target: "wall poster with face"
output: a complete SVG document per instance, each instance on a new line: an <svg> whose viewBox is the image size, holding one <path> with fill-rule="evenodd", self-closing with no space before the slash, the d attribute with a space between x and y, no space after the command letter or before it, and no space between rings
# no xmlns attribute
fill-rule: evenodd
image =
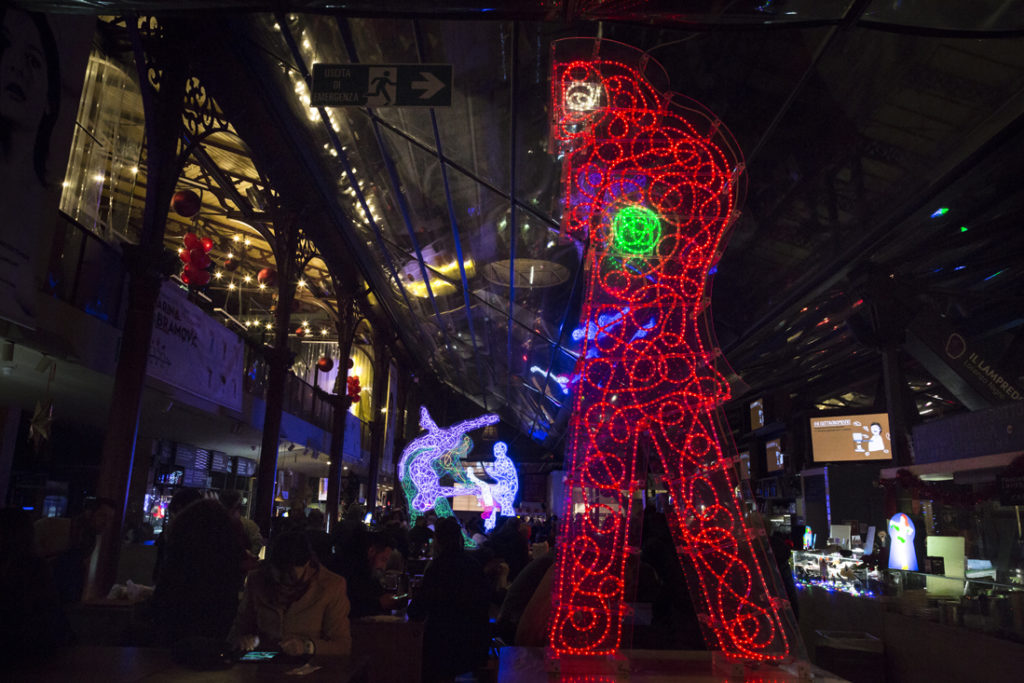
<svg viewBox="0 0 1024 683"><path fill-rule="evenodd" d="M0 7L0 318L31 328L35 327L36 300L57 218L57 207L96 18L88 16L47 15Z"/></svg>

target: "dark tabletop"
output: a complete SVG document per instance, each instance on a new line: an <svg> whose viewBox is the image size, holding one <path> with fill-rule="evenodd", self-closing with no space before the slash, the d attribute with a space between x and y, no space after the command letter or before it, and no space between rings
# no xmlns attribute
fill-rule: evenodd
<svg viewBox="0 0 1024 683"><path fill-rule="evenodd" d="M32 683L50 683L78 681L103 681L107 683L130 683L142 681L149 683L184 681L200 683L228 683L247 681L279 681L291 683L311 683L330 680L334 683L366 683L366 658L358 656L313 656L308 663L321 668L306 675L296 676L285 673L302 665L302 660L280 659L258 662L237 662L227 668L211 670L194 670L174 662L169 650L156 648L82 646L61 650L43 659L23 663L2 677L6 681Z"/></svg>

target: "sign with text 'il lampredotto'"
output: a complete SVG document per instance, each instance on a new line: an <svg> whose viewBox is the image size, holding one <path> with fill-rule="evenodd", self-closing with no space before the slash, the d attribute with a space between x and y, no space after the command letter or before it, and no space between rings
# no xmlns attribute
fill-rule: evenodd
<svg viewBox="0 0 1024 683"><path fill-rule="evenodd" d="M359 106L374 107L396 106L450 107L452 98L452 64L334 64L318 63L313 65L313 74L311 94L311 107Z"/></svg>

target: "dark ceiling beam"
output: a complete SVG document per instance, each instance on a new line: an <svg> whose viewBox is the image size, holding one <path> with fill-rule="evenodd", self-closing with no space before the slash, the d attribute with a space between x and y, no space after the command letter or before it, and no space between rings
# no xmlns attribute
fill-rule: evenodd
<svg viewBox="0 0 1024 683"><path fill-rule="evenodd" d="M1002 151L1007 141L1024 132L1024 92L1020 92L996 112L985 123L962 141L958 151L950 155L947 163L937 169L932 181L883 217L873 222L875 227L862 231L860 238L839 252L836 257L800 277L795 284L743 332L725 352L732 362L760 343L762 334L784 317L791 308L815 298L844 279L855 269L869 260L872 254L897 234L900 225L927 204L941 195L987 157Z"/></svg>

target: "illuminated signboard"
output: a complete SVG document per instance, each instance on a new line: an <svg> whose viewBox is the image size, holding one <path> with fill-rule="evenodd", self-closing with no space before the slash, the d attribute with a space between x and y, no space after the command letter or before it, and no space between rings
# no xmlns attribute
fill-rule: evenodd
<svg viewBox="0 0 1024 683"><path fill-rule="evenodd" d="M857 415L812 417L809 421L814 462L882 460L892 459L892 449L888 417L886 413Z"/></svg>
<svg viewBox="0 0 1024 683"><path fill-rule="evenodd" d="M749 410L751 427L751 431L763 428L766 425L764 407L764 399L761 398L754 401L749 404Z"/></svg>
<svg viewBox="0 0 1024 683"><path fill-rule="evenodd" d="M766 468L768 472L778 471L783 469L785 456L781 448L781 443L780 439L774 439L769 441L765 444L766 460Z"/></svg>

